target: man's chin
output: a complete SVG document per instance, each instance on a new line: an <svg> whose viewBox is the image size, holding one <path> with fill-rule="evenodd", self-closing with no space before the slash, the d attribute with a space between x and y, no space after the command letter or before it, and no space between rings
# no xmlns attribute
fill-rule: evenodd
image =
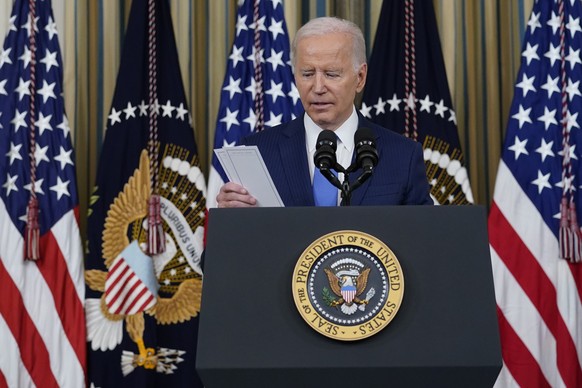
<svg viewBox="0 0 582 388"><path fill-rule="evenodd" d="M338 127L338 126L331 123L329 121L321 122L314 121L321 129L326 130L330 130L335 131Z"/></svg>
<svg viewBox="0 0 582 388"><path fill-rule="evenodd" d="M311 119L313 120L315 124L317 124L320 128L327 129L332 125L331 121L327 115L315 114L310 114Z"/></svg>

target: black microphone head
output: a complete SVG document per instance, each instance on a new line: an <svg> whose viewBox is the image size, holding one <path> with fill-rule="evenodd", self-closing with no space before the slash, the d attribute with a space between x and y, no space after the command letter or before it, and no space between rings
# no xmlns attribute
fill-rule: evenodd
<svg viewBox="0 0 582 388"><path fill-rule="evenodd" d="M314 156L314 162L316 167L320 169L325 168L329 169L335 167L336 161L337 137L333 131L329 130L322 130L318 136L316 144L316 148Z"/></svg>
<svg viewBox="0 0 582 388"><path fill-rule="evenodd" d="M316 145L316 149L321 147L322 146L328 145L332 147L334 151L337 149L337 137L335 133L333 131L329 130L324 130L320 132L318 136Z"/></svg>
<svg viewBox="0 0 582 388"><path fill-rule="evenodd" d="M371 170L378 164L378 153L376 148L374 132L370 128L362 127L357 130L354 136L356 155L356 162L359 167Z"/></svg>
<svg viewBox="0 0 582 388"><path fill-rule="evenodd" d="M373 131L369 128L365 127L361 127L356 130L354 137L354 140L356 145L364 141L368 141L374 143L375 136Z"/></svg>

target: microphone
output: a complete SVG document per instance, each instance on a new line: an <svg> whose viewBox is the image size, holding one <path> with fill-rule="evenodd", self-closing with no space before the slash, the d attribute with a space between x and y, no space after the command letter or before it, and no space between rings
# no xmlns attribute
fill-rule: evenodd
<svg viewBox="0 0 582 388"><path fill-rule="evenodd" d="M333 131L329 130L322 130L318 136L316 144L316 149L314 155L314 164L325 178L336 187L341 188L342 184L337 177L330 169L339 169L343 171L337 163L336 153L337 145L337 137Z"/></svg>
<svg viewBox="0 0 582 388"><path fill-rule="evenodd" d="M375 138L373 131L365 126L357 130L354 137L356 156L356 165L362 168L364 174L370 174L378 162L378 154L374 138Z"/></svg>
<svg viewBox="0 0 582 388"><path fill-rule="evenodd" d="M314 160L315 166L321 170L326 169L334 168L337 162L336 156L337 144L337 138L334 132L330 130L322 130L319 135L316 144L316 148L314 156Z"/></svg>

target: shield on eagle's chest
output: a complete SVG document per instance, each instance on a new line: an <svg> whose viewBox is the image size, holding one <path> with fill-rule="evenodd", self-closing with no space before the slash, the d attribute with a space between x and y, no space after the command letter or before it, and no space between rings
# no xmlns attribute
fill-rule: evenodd
<svg viewBox="0 0 582 388"><path fill-rule="evenodd" d="M346 303L348 303L348 304L352 302L356 294L356 287L352 285L346 285L341 287L341 292L342 296Z"/></svg>
<svg viewBox="0 0 582 388"><path fill-rule="evenodd" d="M126 247L117 257L113 262L108 272L105 285L105 301L109 311L115 314L132 315L146 310L154 306L157 301L157 292L159 287L154 273L153 264L151 258L145 255L138 246L138 242L134 240L131 244Z"/></svg>

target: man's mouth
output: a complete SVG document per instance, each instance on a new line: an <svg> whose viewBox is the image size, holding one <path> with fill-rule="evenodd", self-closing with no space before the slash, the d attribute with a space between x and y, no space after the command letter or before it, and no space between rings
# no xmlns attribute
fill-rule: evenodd
<svg viewBox="0 0 582 388"><path fill-rule="evenodd" d="M312 104L311 105L317 108L321 108L326 107L331 105L331 103L329 102L312 102Z"/></svg>

